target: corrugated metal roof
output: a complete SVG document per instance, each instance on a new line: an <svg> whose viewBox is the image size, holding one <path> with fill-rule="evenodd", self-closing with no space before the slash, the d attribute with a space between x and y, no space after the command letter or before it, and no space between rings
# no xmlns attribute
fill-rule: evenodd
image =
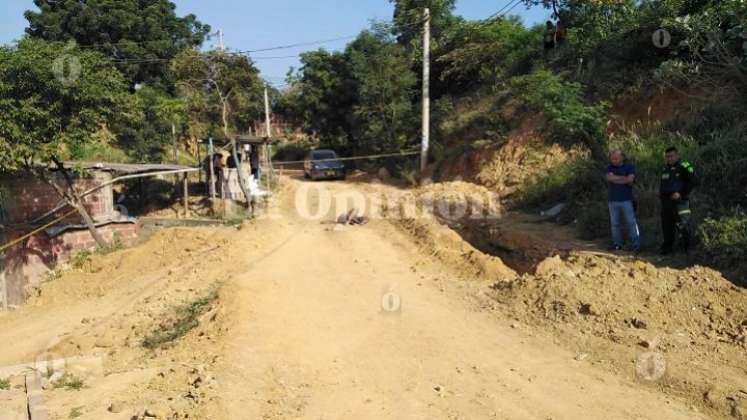
<svg viewBox="0 0 747 420"><path fill-rule="evenodd" d="M260 136L238 135L236 137L237 143L242 144L272 144L280 142L275 138L269 138ZM213 136L213 143L217 145L224 145L230 143L230 140L220 135ZM209 140L203 138L200 142L203 144L208 144Z"/></svg>
<svg viewBox="0 0 747 420"><path fill-rule="evenodd" d="M116 163L89 161L65 161L63 163L66 168L79 168L91 170L96 170L116 172L130 174L143 173L160 171L179 170L190 169L193 167L173 164L136 164Z"/></svg>

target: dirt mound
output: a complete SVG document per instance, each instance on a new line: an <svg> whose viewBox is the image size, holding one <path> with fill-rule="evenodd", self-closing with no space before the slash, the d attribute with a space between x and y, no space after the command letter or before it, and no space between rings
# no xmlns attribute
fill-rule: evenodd
<svg viewBox="0 0 747 420"><path fill-rule="evenodd" d="M527 312L549 320L583 324L596 334L605 336L616 341L621 340L619 329L657 330L671 334L684 334L692 342L707 342L714 340L747 349L747 293L730 283L717 272L698 266L683 270L659 269L644 261L630 262L583 254L573 255L566 261L557 256L546 259L538 265L535 275L525 275L513 281L496 285L498 299L525 306Z"/></svg>
<svg viewBox="0 0 747 420"><path fill-rule="evenodd" d="M153 207L145 209L143 216L158 218L179 218L184 216L184 207L182 199L169 204L167 207ZM215 216L212 204L208 198L200 197L189 197L189 217L198 217L207 218Z"/></svg>
<svg viewBox="0 0 747 420"><path fill-rule="evenodd" d="M452 182L434 183L415 190L415 196L421 206L425 207L433 214L441 219L449 221L461 221L468 219L499 218L503 212L500 201L500 197L494 192L485 187L471 183L459 181Z"/></svg>
<svg viewBox="0 0 747 420"><path fill-rule="evenodd" d="M494 281L482 306L496 309L523 324L549 331L560 342L578 352L577 362L597 364L689 401L693 406L720 417L742 413L747 405L747 293L733 284L716 271L698 266L682 270L656 266L643 260L593 251L599 244L575 241L571 232L544 224L510 214L494 221L464 219L450 220L434 211L434 218L401 219L397 224L410 234L421 249L469 278ZM450 205L467 205L463 192L485 192L485 188L458 182L436 184L419 189L415 194L419 201L430 195ZM517 258L528 260L524 271L515 263ZM663 370L662 376L649 373L649 368ZM504 264L504 254L515 258L506 260L510 268Z"/></svg>
<svg viewBox="0 0 747 420"><path fill-rule="evenodd" d="M66 271L63 278L56 279L54 274L50 277L50 281L44 284L37 296L29 302L33 306L43 305L49 301L59 302L63 300L76 301L82 298L97 298L115 289L126 287L131 280L143 276L159 273L166 264L184 259L189 260L217 246L227 243L229 237L236 229L227 228L175 228L158 231L142 245L105 255L99 255L82 253L72 259L73 270Z"/></svg>
<svg viewBox="0 0 747 420"><path fill-rule="evenodd" d="M698 266L682 270L659 268L645 261L600 256L587 253L573 253L566 260L557 256L545 259L537 266L535 275L527 274L512 280L497 282L489 294L513 317L529 324L548 326L561 331L571 346L578 346L580 351L594 353L599 360L611 360L617 369L624 370L631 362L631 353L656 352L672 366L660 384L690 397L722 414L740 410L747 404L745 369L747 362L747 291L732 284L716 271ZM711 395L703 401L702 395Z"/></svg>
<svg viewBox="0 0 747 420"><path fill-rule="evenodd" d="M235 264L226 264L233 254L247 255L246 245L237 249L226 245L244 236L237 228L212 227L208 228L171 228L158 231L139 246L105 255L81 255L73 260L74 266L53 276L41 288L38 295L16 311L0 316L0 328L3 340L19 343L0 352L0 363L9 366L41 360L83 361L97 366L98 370L81 374L66 367L83 386L73 394L68 389L52 387L44 391L51 418L68 418L68 413L77 412L80 419L121 418L141 418L146 410L163 418L208 418L202 414L215 412L216 385L210 372L213 362L213 348L225 327L219 299L202 305L203 299L236 271ZM155 337L160 345L145 346L148 337Z"/></svg>
<svg viewBox="0 0 747 420"><path fill-rule="evenodd" d="M466 242L453 230L433 219L423 218L419 219L404 219L392 221L394 224L411 235L415 243L422 249L424 254L428 254L458 271L467 277L475 279L495 281L515 278L517 274L503 263L500 258L495 257L484 254Z"/></svg>

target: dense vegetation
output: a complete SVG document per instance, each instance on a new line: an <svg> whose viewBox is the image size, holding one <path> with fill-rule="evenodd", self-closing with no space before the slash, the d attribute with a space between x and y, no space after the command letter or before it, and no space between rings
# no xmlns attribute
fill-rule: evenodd
<svg viewBox="0 0 747 420"><path fill-rule="evenodd" d="M177 17L175 4L168 0L118 0L56 1L34 0L38 9L25 14L29 24L26 36L15 45L0 47L0 151L0 169L11 170L27 167L30 162L57 159L99 159L111 161L161 162L171 156L172 128L176 129L181 150L194 151L197 140L211 133L223 133L225 128L221 117L219 96L229 96L232 113L227 128L232 132L242 132L250 122L262 115L260 96L264 83L249 57L230 53L197 51L211 28L192 15Z"/></svg>
<svg viewBox="0 0 747 420"><path fill-rule="evenodd" d="M675 144L695 166L702 182L693 201L700 229L702 257L727 263L747 256L747 229L743 208L747 203L747 176L741 168L747 156L743 138L747 73L747 5L742 1L674 0L645 1L623 0L523 0L524 5L552 9L568 28L568 43L551 51L543 52L542 37L544 25L526 28L518 18L500 15L485 21L469 21L453 15L454 0L391 0L395 7L393 24L375 24L342 52L314 51L303 56L301 69L289 75L291 86L282 99L283 110L310 134L325 144L356 153L402 150L418 145L421 44L419 29L423 7L429 6L433 13L433 71L431 83L434 109L432 158L437 166L468 150L501 145L526 115L538 116L543 140L587 152L541 175L523 187L516 202L520 206L541 206L563 201L570 204L563 220L575 220L585 238L607 237L606 185L600 174L610 148L621 147L638 169L637 193L646 244L653 249L659 242L657 181L664 149ZM621 127L610 127L613 105L627 98L629 103L675 92L681 106L660 123L640 122ZM652 35L662 27L672 36L669 45L656 45ZM471 114L467 124L457 110Z"/></svg>
<svg viewBox="0 0 747 420"><path fill-rule="evenodd" d="M743 139L747 72L747 5L741 0L517 0L518 7L543 7L554 12L569 31L564 46L543 52L544 24L528 28L518 18L500 13L484 21L470 21L454 14L456 0L389 0L394 6L393 21L374 23L341 51L316 50L302 54L301 67L288 73L288 89L275 94L275 110L302 130L313 141L351 155L412 149L419 146L423 8L430 7L432 19L432 68L433 132L431 161L436 167L462 151L501 145L526 114L535 117L545 143L554 143L585 152L533 180L519 192L518 205L537 206L563 201L569 203L568 213L587 237L606 237L605 183L599 174L610 147L622 147L638 168L637 194L647 243L653 247L658 240L656 187L663 148L677 144L703 180L694 201L703 255L731 261L747 255L745 221L747 172L741 169L747 157ZM35 160L58 158L98 158L110 160L160 161L168 159L173 124L183 150L193 150L197 139L211 133L230 135L246 130L251 121L260 118L262 81L252 61L244 55L197 50L211 29L193 16L177 17L169 0L99 0L50 2L35 0L38 10L26 13L29 24L26 37L16 45L0 48L0 169L15 169ZM658 124L643 123L615 128L609 125L616 103L676 92L682 107ZM671 33L671 44L657 46L651 35L661 27ZM412 169L402 164L399 171L412 174ZM471 112L468 123L459 113Z"/></svg>
<svg viewBox="0 0 747 420"><path fill-rule="evenodd" d="M69 171L62 162L67 159L80 160L159 162L166 160L176 135L186 161L193 166L197 140L217 132L231 139L262 115L261 95L264 85L255 66L247 56L225 52L200 52L199 48L211 28L199 22L195 16L177 17L175 4L168 0L120 0L54 1L35 0L38 10L25 13L29 25L26 36L15 45L0 47L0 171L26 170L50 184L67 203L78 211L99 244L104 244L73 188ZM38 164L53 163L65 175L66 185L57 185Z"/></svg>

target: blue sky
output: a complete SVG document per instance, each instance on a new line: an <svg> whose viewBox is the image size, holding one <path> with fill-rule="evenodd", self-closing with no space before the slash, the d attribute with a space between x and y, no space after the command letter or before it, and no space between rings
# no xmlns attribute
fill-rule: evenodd
<svg viewBox="0 0 747 420"><path fill-rule="evenodd" d="M178 15L193 13L203 22L210 24L214 30L220 29L224 30L226 47L233 50L250 50L355 35L363 29L368 27L371 20L391 20L393 8L388 0L276 0L270 1L248 0L176 0ZM298 58L281 58L264 59L260 57L279 57L296 56L301 52L318 48L337 49L344 47L348 41L343 40L324 44L255 54L254 58L264 77L274 84L281 84L290 66L298 66ZM34 7L31 0L0 0L0 43L10 43L21 37L27 23L23 16L25 10ZM470 19L486 18L502 8L509 0L458 0L456 13ZM511 12L521 16L529 24L545 21L550 13L540 8L526 10L524 6L518 6ZM211 40L206 45L217 44L217 40Z"/></svg>

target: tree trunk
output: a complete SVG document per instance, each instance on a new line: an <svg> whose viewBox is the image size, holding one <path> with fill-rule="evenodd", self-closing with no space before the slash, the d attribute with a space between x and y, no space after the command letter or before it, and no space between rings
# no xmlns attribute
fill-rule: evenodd
<svg viewBox="0 0 747 420"><path fill-rule="evenodd" d="M57 159L53 157L53 162L55 163L62 174L67 186L67 192L64 191L52 181L47 180L46 182L53 186L58 193L64 199L76 210L82 218L86 226L94 239L99 246L105 246L108 244L100 234L95 226L95 222L83 205L83 201L79 195L75 190L69 174L62 163Z"/></svg>
<svg viewBox="0 0 747 420"><path fill-rule="evenodd" d="M592 159L593 160L601 164L605 163L609 159L607 148L608 150L608 145L607 141L601 141L591 136L586 135L584 140L587 147L589 148Z"/></svg>

